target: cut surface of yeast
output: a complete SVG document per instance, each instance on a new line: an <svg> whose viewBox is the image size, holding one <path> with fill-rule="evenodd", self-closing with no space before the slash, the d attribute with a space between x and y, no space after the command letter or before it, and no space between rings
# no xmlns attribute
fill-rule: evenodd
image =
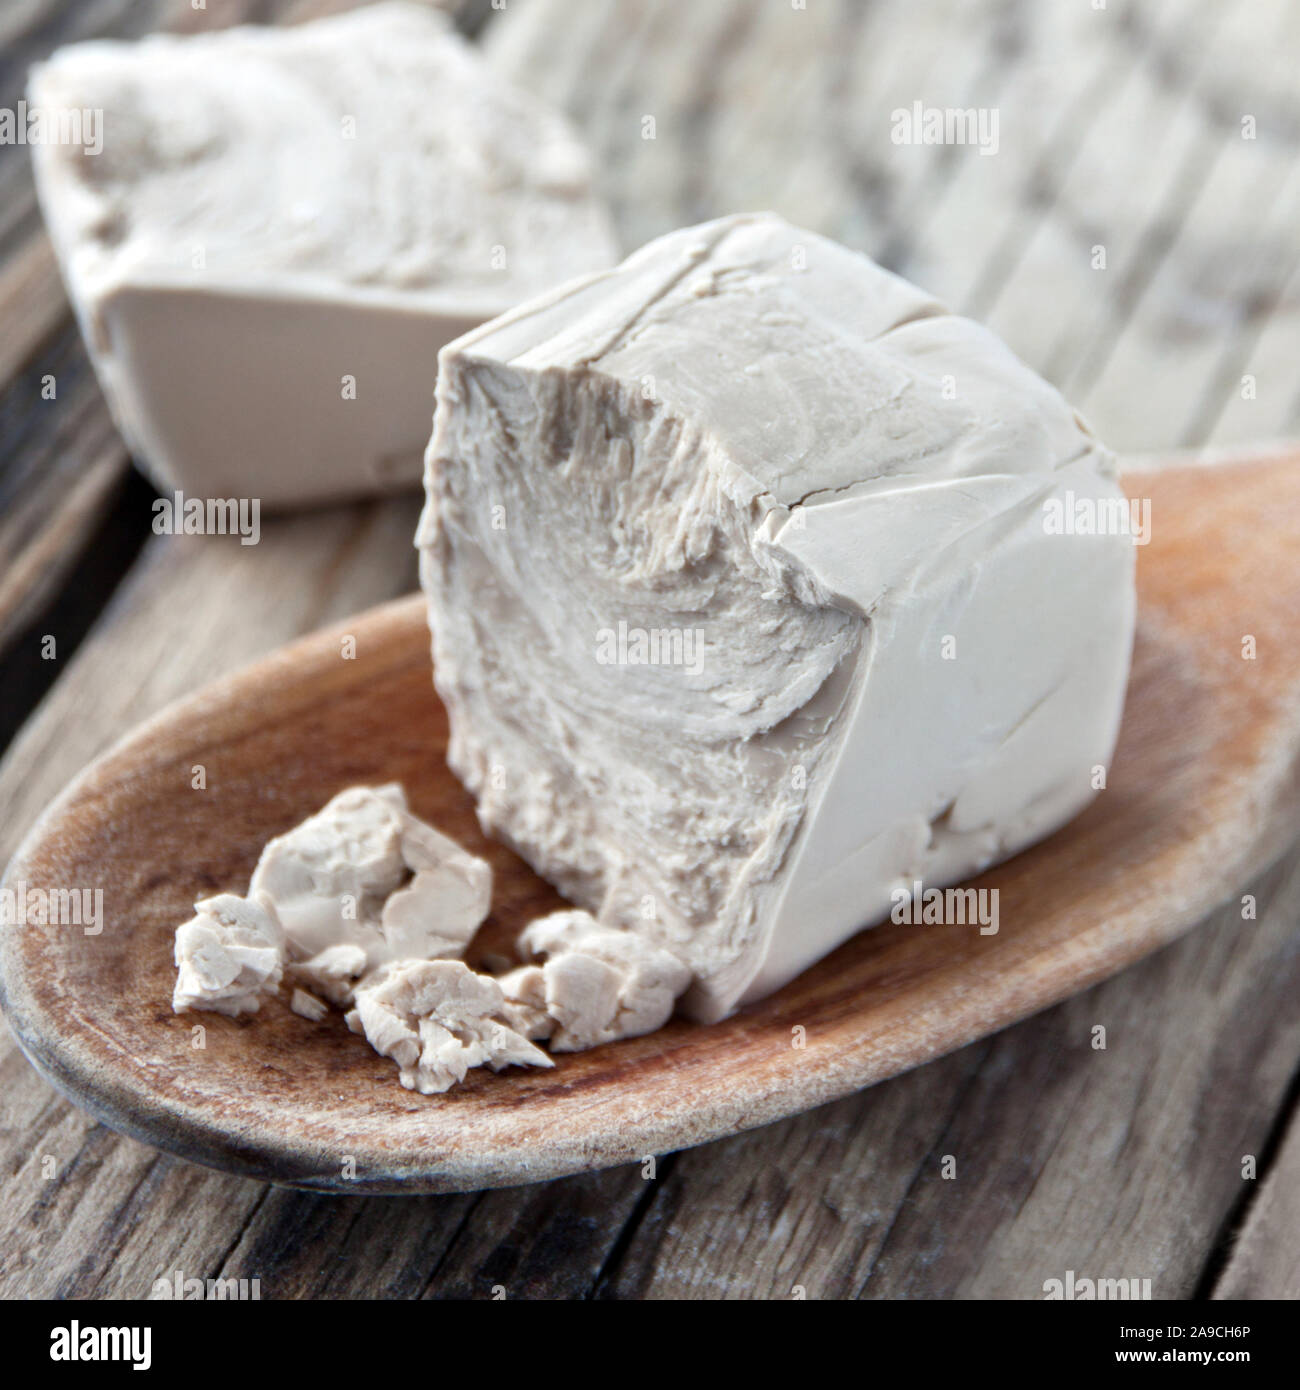
<svg viewBox="0 0 1300 1390"><path fill-rule="evenodd" d="M271 508L413 486L429 431L436 353L452 337L564 279L610 264L616 253L605 209L593 191L586 152L559 113L496 76L440 14L415 5L388 3L291 27L248 26L188 36L154 35L137 42L97 40L64 47L31 71L28 102L45 113L99 113L100 126L77 143L33 145L38 194L64 277L112 414L141 466L159 486L199 497L256 498Z"/></svg>
<svg viewBox="0 0 1300 1390"><path fill-rule="evenodd" d="M426 460L426 505L418 537L433 640L434 678L450 717L449 764L476 797L480 822L604 925L637 933L683 959L692 971L686 1011L708 1021L773 991L914 890L953 884L1051 833L1088 805L1116 742L1134 629L1134 550L1130 535L1051 524L1064 508L1106 516L1125 506L1113 458L1060 396L992 335L861 256L771 215L741 215L660 237L617 267L570 283L466 334L440 353L437 414Z"/></svg>

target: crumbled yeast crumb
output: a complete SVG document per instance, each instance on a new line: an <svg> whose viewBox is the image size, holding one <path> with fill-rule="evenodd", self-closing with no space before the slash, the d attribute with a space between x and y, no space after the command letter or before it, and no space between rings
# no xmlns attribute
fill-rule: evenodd
<svg viewBox="0 0 1300 1390"><path fill-rule="evenodd" d="M549 1040L555 1031L556 1023L547 1010L545 978L541 966L525 965L496 977L505 997L503 1015L514 1029L531 1040Z"/></svg>
<svg viewBox="0 0 1300 1390"><path fill-rule="evenodd" d="M526 965L500 978L507 1001L507 1015L515 1028L531 1039L548 1039L552 1051L577 1051L622 1038L638 1036L661 1028L671 1015L677 999L690 984L690 969L673 954L633 933L600 925L589 912L565 909L534 921L522 932L518 943L521 953L544 962Z"/></svg>
<svg viewBox="0 0 1300 1390"><path fill-rule="evenodd" d="M398 1065L401 1084L424 1094L440 1093L460 1082L472 1067L554 1066L533 1040L545 1041L553 1052L574 1051L652 1031L665 1023L690 979L689 969L672 954L635 934L601 925L587 911L564 910L536 920L522 932L516 946L529 963L498 976L472 971L458 958L490 907L490 867L409 813L401 787L352 788L333 799L319 814L266 845L246 898L228 894L205 900L176 932L174 1009L207 1009L235 1016L256 1011L287 974L293 986L289 1008L309 1021L323 1020L331 1004L348 1011L347 1024ZM489 968L505 970L510 962L496 956Z"/></svg>
<svg viewBox="0 0 1300 1390"><path fill-rule="evenodd" d="M325 1002L314 995L299 988L295 988L292 993L290 1007L293 1012L313 1022L317 1022L324 1018L329 1011L329 1007Z"/></svg>
<svg viewBox="0 0 1300 1390"><path fill-rule="evenodd" d="M314 815L266 845L251 878L250 892L265 894L283 928L295 961L311 960L336 945L362 948L369 968L397 960L459 957L490 909L492 872L488 864L410 813L400 784L352 788L339 793Z"/></svg>
<svg viewBox="0 0 1300 1390"><path fill-rule="evenodd" d="M381 970L356 990L354 1009L346 1016L349 1028L364 1035L375 1050L397 1062L401 1085L424 1094L441 1093L462 1080L471 1067L486 1065L497 1071L508 1065L554 1066L549 1056L503 1021L504 994L495 979L473 972L461 962L441 960L397 963Z"/></svg>
<svg viewBox="0 0 1300 1390"><path fill-rule="evenodd" d="M351 788L337 795L318 813L265 845L245 897L227 894L196 905L196 918L177 929L175 953L179 974L173 998L174 1010L205 1009L234 1015L256 1011L264 997L275 993L286 970L296 984L340 1007L349 1007L358 980L383 964L403 960L459 957L491 907L491 870L488 864L410 813L402 787L391 785Z"/></svg>
<svg viewBox="0 0 1300 1390"><path fill-rule="evenodd" d="M259 1011L262 999L277 992L284 964L284 941L280 927L264 903L225 893L196 903L194 918L177 928L173 958L179 971L172 1000L174 1011L199 1010L213 1011L232 1016Z"/></svg>
<svg viewBox="0 0 1300 1390"><path fill-rule="evenodd" d="M366 952L359 946L345 944L329 947L307 960L293 963L289 968L290 974L310 986L317 993L338 1007L350 1007L356 985L368 969Z"/></svg>

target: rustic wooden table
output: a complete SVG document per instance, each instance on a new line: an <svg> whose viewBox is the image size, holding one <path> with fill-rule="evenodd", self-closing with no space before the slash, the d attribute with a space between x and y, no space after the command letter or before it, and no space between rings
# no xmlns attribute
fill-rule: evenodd
<svg viewBox="0 0 1300 1390"><path fill-rule="evenodd" d="M1151 1278L1156 1298L1300 1296L1300 855L1293 853L1252 885L1257 918L1231 903L1193 934L1118 978L1010 1030L844 1102L662 1161L652 1182L630 1167L527 1188L439 1198L339 1198L295 1193L199 1169L117 1136L65 1103L38 1078L6 1035L0 1045L0 1296L144 1296L160 1274L260 1278L263 1298L508 1296L761 1298L1042 1297L1043 1280L1066 1274ZM1300 435L1300 8L1289 0L1080 0L1050 5L979 0L470 0L456 14L501 69L565 107L595 147L625 245L722 212L764 206L865 250L992 326L1067 393L1120 452L1158 451ZM297 634L414 587L415 496L265 522L259 546L150 534L150 488L130 470L73 326L36 208L26 150L0 145L0 636L3 676L0 852L6 857L49 799L94 755L163 704ZM74 38L300 18L341 4L212 0L8 0L0 14L0 106L16 106L29 62ZM890 113L915 103L997 111L998 151L892 143ZM1093 1025L1106 1025L1108 1049L1092 1049Z"/></svg>

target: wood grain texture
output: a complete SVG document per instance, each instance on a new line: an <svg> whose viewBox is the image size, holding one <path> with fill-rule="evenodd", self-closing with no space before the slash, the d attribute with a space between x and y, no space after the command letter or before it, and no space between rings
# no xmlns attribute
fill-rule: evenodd
<svg viewBox="0 0 1300 1390"><path fill-rule="evenodd" d="M1157 1274L1157 1296L1185 1297L1268 1182L1243 1185L1230 1151L1262 1152L1293 1099L1299 884L1285 864L1258 884L1260 927L1245 934L1232 912L1102 987L976 1047L822 1110L663 1162L653 1183L633 1167L474 1197L354 1198L293 1193L195 1168L101 1129L54 1095L5 1038L0 1046L0 1295L140 1296L159 1272L262 1277L265 1297L487 1294L484 1269L510 1260L509 1296L783 1297L796 1272L811 1294L1037 1295L1016 1268ZM1211 442L1300 433L1300 370L1294 350L1300 279L1267 250L1250 296L1222 295L1215 267L1253 260L1252 206L1284 207L1284 180L1238 183L1237 207L1197 193L1227 151L1233 108L1255 107L1277 161L1297 167L1285 113L1295 100L1295 7L1244 0L1066 6L814 0L791 24L785 3L513 0L485 26L489 57L568 108L599 153L627 246L693 217L764 205L886 258L965 310L985 314L1028 360L1060 381L1084 362L1109 403L1092 422L1122 443L1164 450L1213 419ZM253 556L197 541L154 541L82 649L61 641L55 689L0 768L0 844L6 857L38 811L90 758L159 706L303 631L410 587L411 571L401 503L271 531ZM26 62L58 43L156 12L140 0L24 0L0 9L0 104L20 96ZM1004 146L996 159L941 147L886 148L888 111L915 99L942 105L1000 104ZM24 151L0 148L0 272L39 230ZM1094 1055L1065 1016L1097 996L1131 1042ZM932 1178L949 1114L967 1115L956 1184ZM1295 1230L1255 1221L1277 1245L1249 1291L1273 1293ZM1188 364L1212 363L1207 389L1159 371L1171 345ZM1121 371L1104 370L1124 323L1144 323ZM1112 252L1106 273L1080 269L1096 239ZM979 1196L957 1220L958 1197L979 1165ZM1227 377L1237 366L1259 383L1253 400ZM658 114L657 141L641 140L642 115ZM33 355L54 340L20 325ZM220 22L229 6L209 0L206 22ZM1157 283L1167 259L1184 269Z"/></svg>
<svg viewBox="0 0 1300 1390"><path fill-rule="evenodd" d="M1214 1299L1280 1298L1300 1301L1300 1244L1295 1237L1300 1230L1300 1120L1293 1120L1280 1153L1270 1169L1261 1192L1250 1209L1250 1216L1233 1245L1230 1261L1213 1287Z"/></svg>
<svg viewBox="0 0 1300 1390"><path fill-rule="evenodd" d="M1081 1275L1152 1278L1155 1298L1191 1298L1225 1217L1243 1198L1241 1155L1260 1151L1287 1089L1300 1041L1300 965L1295 948L1294 907L1300 869L1294 857L1245 887L1258 899L1259 920L1243 923L1239 902L1226 906L1195 932L1123 974L999 1035L886 1084L778 1126L678 1156L627 1250L607 1295L624 1298L790 1298L799 1284L810 1298L1039 1298L1045 1281L1071 1268ZM1093 1045L1097 1026L1106 1028L1104 1051Z"/></svg>
<svg viewBox="0 0 1300 1390"><path fill-rule="evenodd" d="M527 0L486 32L485 47L503 69L568 109L598 151L624 242L630 247L680 224L763 206L872 254L962 311L984 319L1084 411L1100 435L1121 452L1262 439L1295 431L1300 394L1300 296L1297 292L1296 198L1300 195L1300 10L1288 0L1227 4L1217 0L1110 0L1103 10L1093 6L830 1L805 8L731 0L693 6L670 0L593 0L578 12L564 0ZM986 156L971 146L893 144L892 113L919 101L929 107L986 108L998 115L998 153ZM1242 375L1256 378L1254 398L1242 399ZM1254 116L1253 138L1242 138L1244 116ZM1105 268L1093 268L1096 247L1106 250Z"/></svg>
<svg viewBox="0 0 1300 1390"><path fill-rule="evenodd" d="M111 421L75 328L68 322L52 343L0 393L0 450L10 462L0 475L0 642L2 654L49 603L81 555L122 482L129 464L127 452ZM146 515L136 521L141 536L147 528Z"/></svg>
<svg viewBox="0 0 1300 1390"><path fill-rule="evenodd" d="M1139 627L1121 738L1104 795L1061 832L974 881L999 895L1000 931L887 925L857 936L774 995L707 1029L678 1019L652 1035L556 1059L554 1071L477 1072L434 1102L394 1086L391 1064L338 1024L305 1025L281 1000L244 1020L172 1015L171 933L201 896L244 889L262 847L350 784L402 783L414 810L494 866L493 910L467 959L512 942L528 921L562 904L552 889L478 827L471 798L445 765L446 717L432 690L423 600L417 597L355 616L209 688L150 722L90 769L45 817L10 865L4 884L25 892L100 891L105 913L98 933L36 923L0 936L4 1007L27 1056L76 1101L124 1132L212 1166L306 1188L381 1192L462 1191L537 1181L680 1149L808 1109L960 1047L1107 977L1182 933L1294 840L1300 781L1300 454L1288 458L1138 475L1154 519L1151 543L1139 551ZM1236 559L1249 545L1260 565L1248 571ZM1245 633L1259 653L1242 659Z"/></svg>
<svg viewBox="0 0 1300 1390"><path fill-rule="evenodd" d="M0 146L0 429L0 656L51 600L91 538L128 465L127 454L110 421L71 317L50 243L40 223L27 148L14 145ZM0 65L0 105L13 109L25 93L28 68L60 44L112 34L127 37L161 26L169 17L167 5L151 0L132 5L123 0L70 4L63 0L34 0L10 13ZM181 9L175 0L169 0L172 15ZM11 697L21 701L25 694L13 688Z"/></svg>

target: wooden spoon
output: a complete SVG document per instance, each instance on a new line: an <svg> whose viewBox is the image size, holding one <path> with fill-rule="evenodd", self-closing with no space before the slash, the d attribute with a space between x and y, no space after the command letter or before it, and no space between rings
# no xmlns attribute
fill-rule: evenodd
<svg viewBox="0 0 1300 1390"><path fill-rule="evenodd" d="M885 926L863 932L773 997L709 1028L676 1020L657 1034L557 1059L555 1071L477 1072L445 1096L424 1098L399 1088L395 1067L346 1030L338 1014L312 1024L275 1001L252 1019L172 1014L172 932L201 895L244 888L262 846L349 784L401 780L417 812L493 862L496 910L475 945L479 955L561 900L517 858L479 833L470 799L443 763L447 721L432 688L423 606L418 596L386 605L303 640L165 710L90 767L43 817L9 867L5 885L36 889L103 888L103 931L37 924L0 931L4 1004L21 1045L38 1069L76 1102L118 1130L201 1163L293 1186L354 1192L455 1191L541 1180L704 1142L824 1103L973 1041L1100 981L1182 933L1275 857L1296 834L1300 757L1300 450L1290 448L1209 468L1188 463L1125 475L1129 495L1151 499L1153 540L1139 552L1139 631L1123 729L1108 788L1070 827L976 881L1000 892L1000 933L984 937L966 927Z"/></svg>

